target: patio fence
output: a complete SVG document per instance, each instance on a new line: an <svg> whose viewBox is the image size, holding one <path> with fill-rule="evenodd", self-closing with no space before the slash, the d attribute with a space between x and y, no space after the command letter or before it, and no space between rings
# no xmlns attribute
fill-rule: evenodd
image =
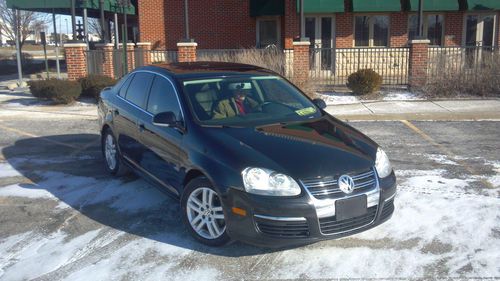
<svg viewBox="0 0 500 281"><path fill-rule="evenodd" d="M383 85L404 85L408 83L409 53L409 48L342 48L338 49L330 48L310 48L310 78L317 83L325 85L345 85L349 75L361 69L372 69L378 73L383 77Z"/></svg>
<svg viewBox="0 0 500 281"><path fill-rule="evenodd" d="M492 70L490 71L500 78L500 48L497 46L493 47L471 46L465 47L430 47L428 53L429 53L428 66L428 77L430 78L442 75L449 75L460 76L466 79L474 79L478 78L478 75L483 75L484 71Z"/></svg>
<svg viewBox="0 0 500 281"><path fill-rule="evenodd" d="M122 49L115 49L111 51L99 50L90 50L86 51L87 59L87 70L88 74L94 74L103 75L104 73L103 66L104 68L104 63L107 57L112 57L112 65L115 78L121 78L124 74L124 58ZM128 69L129 71L137 67L143 66L147 64L167 63L176 62L178 61L177 51L157 50L145 50L137 48L133 50L127 50L127 55ZM149 63L146 63L145 59L149 59Z"/></svg>

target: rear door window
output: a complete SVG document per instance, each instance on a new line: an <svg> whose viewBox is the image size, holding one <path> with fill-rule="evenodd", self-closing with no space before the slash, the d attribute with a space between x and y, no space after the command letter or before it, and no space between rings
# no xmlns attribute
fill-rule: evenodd
<svg viewBox="0 0 500 281"><path fill-rule="evenodd" d="M150 73L142 72L136 72L129 86L126 94L125 99L138 106L145 109L146 98L152 82L154 75Z"/></svg>
<svg viewBox="0 0 500 281"><path fill-rule="evenodd" d="M156 74L151 88L150 95L148 101L147 107L147 111L154 115L163 112L173 112L179 121L181 118L181 111L174 87L168 80Z"/></svg>
<svg viewBox="0 0 500 281"><path fill-rule="evenodd" d="M132 74L127 77L122 78L118 84L115 86L120 89L119 92L119 96L123 98L125 98L128 87L134 75Z"/></svg>

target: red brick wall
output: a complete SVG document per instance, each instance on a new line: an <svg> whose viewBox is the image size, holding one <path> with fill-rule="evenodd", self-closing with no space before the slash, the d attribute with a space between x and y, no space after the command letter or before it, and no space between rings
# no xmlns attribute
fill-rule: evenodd
<svg viewBox="0 0 500 281"><path fill-rule="evenodd" d="M340 13L336 15L336 48L352 48L354 45L353 14L351 13Z"/></svg>
<svg viewBox="0 0 500 281"><path fill-rule="evenodd" d="M189 0L189 15L190 37L195 39L200 49L254 47L256 44L256 19L249 16L249 0ZM184 1L176 0L141 0L139 3L139 17L141 37L140 40L153 43L153 48L158 48L177 49L176 44L185 38L184 23Z"/></svg>
<svg viewBox="0 0 500 281"><path fill-rule="evenodd" d="M464 12L457 12L455 13L444 13L445 20L444 18L445 24L445 46L461 46L462 44L463 21L464 17Z"/></svg>
<svg viewBox="0 0 500 281"><path fill-rule="evenodd" d="M497 32L496 36L497 42L497 46L500 46L500 12L498 12L497 17L497 29L496 27Z"/></svg>
<svg viewBox="0 0 500 281"><path fill-rule="evenodd" d="M390 47L402 47L407 45L408 41L408 13L399 12L401 13L390 13Z"/></svg>
<svg viewBox="0 0 500 281"><path fill-rule="evenodd" d="M165 12L166 0L139 0L138 3L138 19L140 31L140 42L148 42L152 43L152 48L165 48L166 37L165 20ZM175 2L181 2L180 0Z"/></svg>

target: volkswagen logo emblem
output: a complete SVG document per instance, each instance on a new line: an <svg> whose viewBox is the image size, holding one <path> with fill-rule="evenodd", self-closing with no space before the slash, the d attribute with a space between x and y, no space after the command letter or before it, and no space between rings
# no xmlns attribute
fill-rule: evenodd
<svg viewBox="0 0 500 281"><path fill-rule="evenodd" d="M346 175L343 175L339 177L338 182L339 189L345 193L348 194L352 193L354 189L355 185L353 180L350 176Z"/></svg>

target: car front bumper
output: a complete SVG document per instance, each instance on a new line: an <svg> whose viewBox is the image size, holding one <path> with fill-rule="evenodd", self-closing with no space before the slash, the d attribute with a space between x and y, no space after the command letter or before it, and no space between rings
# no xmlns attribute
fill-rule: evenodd
<svg viewBox="0 0 500 281"><path fill-rule="evenodd" d="M368 195L368 207L365 214L345 220L336 221L335 215L325 215L323 210L318 205L318 201L306 191L296 197L281 198L276 197L253 195L237 189L229 188L223 199L226 207L226 218L228 235L233 239L259 246L276 248L313 243L319 241L344 237L370 229L386 221L391 217L394 210L394 200L396 193L396 180L394 174L379 181L376 189L335 200L340 200L360 195ZM247 215L236 214L230 211L234 207L245 210Z"/></svg>

